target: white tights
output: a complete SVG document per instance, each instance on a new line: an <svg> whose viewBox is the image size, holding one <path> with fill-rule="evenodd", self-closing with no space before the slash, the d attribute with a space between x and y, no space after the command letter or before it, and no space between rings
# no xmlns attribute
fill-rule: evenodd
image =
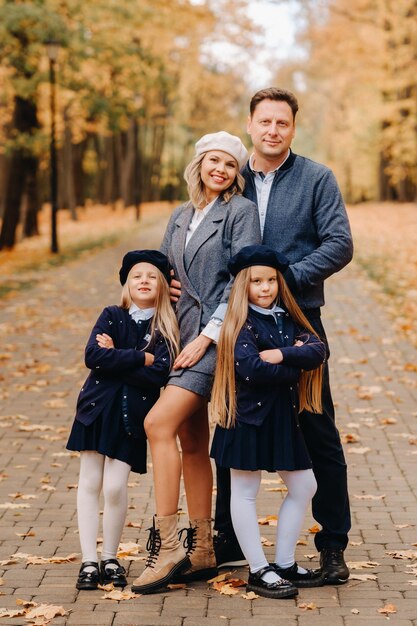
<svg viewBox="0 0 417 626"><path fill-rule="evenodd" d="M256 509L256 499L261 481L261 471L246 471L231 469L231 515L234 529L239 543L253 573L269 565L262 547ZM285 568L294 564L296 543L300 533L307 508L317 488L316 481L312 470L299 470L297 471L279 471L278 473L288 488L288 492L280 508L277 528L275 561L280 567ZM277 575L269 573L264 578L269 582L279 579Z"/></svg>
<svg viewBox="0 0 417 626"><path fill-rule="evenodd" d="M80 455L80 470L77 497L77 510L80 542L82 553L82 562L89 561L97 562L97 540L100 514L99 505L100 493L103 489L104 501L103 526L103 541L102 560L115 559L125 521L127 509L127 484L131 467L124 462L104 456L94 451L82 451Z"/></svg>

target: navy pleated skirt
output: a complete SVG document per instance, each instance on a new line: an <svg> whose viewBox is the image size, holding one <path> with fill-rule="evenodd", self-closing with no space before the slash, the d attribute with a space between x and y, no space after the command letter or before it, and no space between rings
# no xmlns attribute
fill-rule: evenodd
<svg viewBox="0 0 417 626"><path fill-rule="evenodd" d="M219 466L249 471L262 470L273 472L280 470L299 470L310 469L312 465L300 428L292 415L286 415L280 419L277 415L269 415L261 426L250 425L236 421L235 427L228 429L216 426L210 454Z"/></svg>
<svg viewBox="0 0 417 626"><path fill-rule="evenodd" d="M105 456L122 461L130 465L132 471L141 474L147 472L147 442L145 438L135 439L127 434L122 420L120 399L118 399L109 410L104 412L91 424L86 426L77 420L74 420L67 444L67 449L77 451L95 451Z"/></svg>

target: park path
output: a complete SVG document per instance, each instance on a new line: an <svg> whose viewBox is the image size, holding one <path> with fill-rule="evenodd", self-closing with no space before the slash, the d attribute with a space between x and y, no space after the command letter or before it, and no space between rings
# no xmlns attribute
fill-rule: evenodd
<svg viewBox="0 0 417 626"><path fill-rule="evenodd" d="M374 298L374 288L353 265L328 281L325 323L332 349L331 374L339 425L348 459L353 526L346 555L352 567L352 579L344 586L301 590L297 600L243 599L241 590L236 596L223 595L203 583L161 594L120 601L103 599L104 591L78 592L74 587L80 561L28 563L35 557L65 557L79 552L75 507L78 458L64 449L72 419L76 397L86 373L83 363L83 351L90 329L104 305L119 301L118 269L123 254L130 248L158 246L165 223L154 222L142 230L139 224L121 244L47 271L32 289L0 304L0 452L0 606L16 610L16 599L63 606L69 615L53 618L51 625L84 626L247 626L294 625L375 626L389 621L397 626L417 624L417 503L416 499L417 425L415 350L403 339L393 335L389 320ZM130 505L123 540L126 553L132 552L132 542L144 547L153 512L151 469L146 476L132 475L130 485ZM273 475L265 475L258 511L260 516L275 515L282 497ZM297 553L299 563L317 563L313 540L314 521L308 517ZM128 569L130 582L144 566L129 553L124 563ZM30 623L24 617L0 618L0 624L21 625ZM263 525L262 536L274 542L274 526ZM237 571L237 577L246 578L245 567ZM272 559L274 547L265 548Z"/></svg>

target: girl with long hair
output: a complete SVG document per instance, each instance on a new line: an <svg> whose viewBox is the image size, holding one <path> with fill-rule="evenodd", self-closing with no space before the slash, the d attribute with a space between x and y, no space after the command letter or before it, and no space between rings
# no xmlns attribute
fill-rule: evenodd
<svg viewBox="0 0 417 626"><path fill-rule="evenodd" d="M322 364L325 358L325 347L293 298L282 275L289 263L285 256L265 246L256 245L243 248L229 263L230 272L235 277L217 349L218 358L211 400L211 414L217 424L210 454L220 467L231 468L231 511L233 526L242 551L249 564L250 571L247 590L271 598L293 597L298 594L297 587L311 587L323 584L320 571L300 568L295 561L295 548L307 507L316 490L316 483L298 421L298 413L304 409L319 413L321 408ZM262 548L256 512L256 499L260 484L262 470L277 472L287 487L288 492L281 506L278 520L275 562L269 565Z"/></svg>
<svg viewBox="0 0 417 626"><path fill-rule="evenodd" d="M76 585L79 590L94 590L101 583L123 587L127 584L125 570L117 560L117 552L127 512L127 484L130 471L146 474L146 439L143 424L146 415L159 396L161 387L166 383L171 365L179 352L179 332L169 293L170 267L167 257L156 250L137 250L128 252L124 257L119 275L122 286L121 305L106 307L100 315L92 331L85 350L85 363L90 373L79 394L75 418L67 445L68 450L80 451L80 469L77 496L78 527L82 553L82 562ZM100 515L99 500L101 490L104 496L103 529L103 545L100 567L97 558L97 539Z"/></svg>

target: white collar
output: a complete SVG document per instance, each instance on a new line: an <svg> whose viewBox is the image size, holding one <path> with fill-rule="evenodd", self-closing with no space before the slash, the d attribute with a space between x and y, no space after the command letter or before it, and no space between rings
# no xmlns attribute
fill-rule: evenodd
<svg viewBox="0 0 417 626"><path fill-rule="evenodd" d="M271 308L267 309L251 303L249 303L249 307L255 311L260 313L266 316L273 316L275 320L275 314L278 313L285 313L284 309L277 305L275 305Z"/></svg>
<svg viewBox="0 0 417 626"><path fill-rule="evenodd" d="M144 321L152 318L155 312L155 307L148 308L144 309L139 308L133 301L129 309L129 313L132 318L135 322L140 321Z"/></svg>
<svg viewBox="0 0 417 626"><path fill-rule="evenodd" d="M288 149L288 152L284 160L278 167L273 170L272 170L266 174L260 170L255 168L254 165L255 156L254 153L251 154L249 160L249 166L252 171L256 174L264 174L264 176L274 173L280 169L289 157L291 153L291 149Z"/></svg>

